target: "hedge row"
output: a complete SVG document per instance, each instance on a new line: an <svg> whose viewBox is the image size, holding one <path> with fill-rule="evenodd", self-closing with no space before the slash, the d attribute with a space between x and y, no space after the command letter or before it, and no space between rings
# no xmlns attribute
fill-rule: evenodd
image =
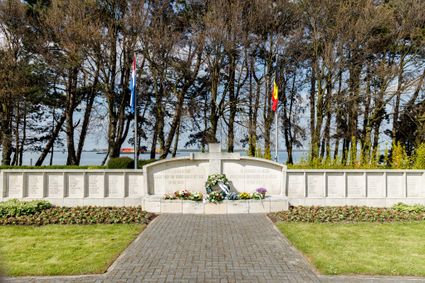
<svg viewBox="0 0 425 283"><path fill-rule="evenodd" d="M326 223L349 222L347 223L360 222L393 222L416 221L420 221L425 220L425 212L421 210L400 209L396 206L392 208L378 208L366 207L348 206L338 207L298 206L296 207L292 207L287 211L283 211L269 214L270 219L274 222L280 221L287 222L303 222Z"/></svg>
<svg viewBox="0 0 425 283"><path fill-rule="evenodd" d="M0 202L0 217L11 217L27 215L31 215L44 210L52 207L51 203L47 201L40 200L28 201L21 201L16 199L12 199L4 202Z"/></svg>
<svg viewBox="0 0 425 283"><path fill-rule="evenodd" d="M142 210L141 206L137 207L95 207L87 206L85 207L54 207L47 209L28 215L0 217L0 225L36 225L59 224L129 224L133 223L140 224L148 224L156 215Z"/></svg>

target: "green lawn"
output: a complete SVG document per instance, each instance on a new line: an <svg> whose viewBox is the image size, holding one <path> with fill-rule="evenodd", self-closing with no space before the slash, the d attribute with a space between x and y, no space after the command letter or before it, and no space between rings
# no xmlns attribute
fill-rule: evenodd
<svg viewBox="0 0 425 283"><path fill-rule="evenodd" d="M276 225L298 249L304 253L322 274L357 274L425 276L425 222L403 223L388 223L384 224L372 223L340 224L294 223L285 223L281 222Z"/></svg>
<svg viewBox="0 0 425 283"><path fill-rule="evenodd" d="M143 229L145 225L113 224L105 225L50 225L37 227L29 226L0 226L0 253L2 262L1 266L5 266L4 272L8 275L13 276L36 275L64 275L98 273L104 272L108 267L128 245Z"/></svg>

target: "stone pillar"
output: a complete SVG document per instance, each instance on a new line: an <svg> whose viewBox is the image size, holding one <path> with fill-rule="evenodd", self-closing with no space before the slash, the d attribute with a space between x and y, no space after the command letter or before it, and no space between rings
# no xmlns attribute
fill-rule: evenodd
<svg viewBox="0 0 425 283"><path fill-rule="evenodd" d="M210 143L208 144L209 154L209 175L214 174L221 174L222 172L222 163L220 154L221 152L221 145L218 143Z"/></svg>

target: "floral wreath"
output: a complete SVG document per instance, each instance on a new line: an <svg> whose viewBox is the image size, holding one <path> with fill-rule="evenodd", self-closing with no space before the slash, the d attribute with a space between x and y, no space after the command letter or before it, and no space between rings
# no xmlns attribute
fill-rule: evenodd
<svg viewBox="0 0 425 283"><path fill-rule="evenodd" d="M229 182L226 176L227 175L221 174L211 174L213 175L209 175L206 184L205 182L205 187L207 194L209 194L213 192L213 187L218 184L221 183L222 183L227 186L229 186Z"/></svg>

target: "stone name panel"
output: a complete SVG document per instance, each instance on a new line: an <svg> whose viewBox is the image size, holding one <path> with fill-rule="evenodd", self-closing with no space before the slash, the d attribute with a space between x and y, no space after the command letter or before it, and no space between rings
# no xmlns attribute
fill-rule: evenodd
<svg viewBox="0 0 425 283"><path fill-rule="evenodd" d="M142 205L142 199L145 194L142 171L126 170L24 170L20 171L14 170L2 170L0 173L0 200L5 200L14 198L30 200L33 199L46 199L57 205L73 206L78 205L127 205L131 206Z"/></svg>
<svg viewBox="0 0 425 283"><path fill-rule="evenodd" d="M185 189L193 191L203 192L206 180L208 176L208 162L204 161L196 161L184 159L179 159L175 160L158 162L158 164L154 164L147 169L146 176L145 185L148 189L148 193L152 195L162 195L166 193L171 193L175 191Z"/></svg>
<svg viewBox="0 0 425 283"><path fill-rule="evenodd" d="M425 170L349 170L288 170L286 174L287 178L286 182L289 202L293 205L357 205L380 206L391 206L398 202L425 204Z"/></svg>

